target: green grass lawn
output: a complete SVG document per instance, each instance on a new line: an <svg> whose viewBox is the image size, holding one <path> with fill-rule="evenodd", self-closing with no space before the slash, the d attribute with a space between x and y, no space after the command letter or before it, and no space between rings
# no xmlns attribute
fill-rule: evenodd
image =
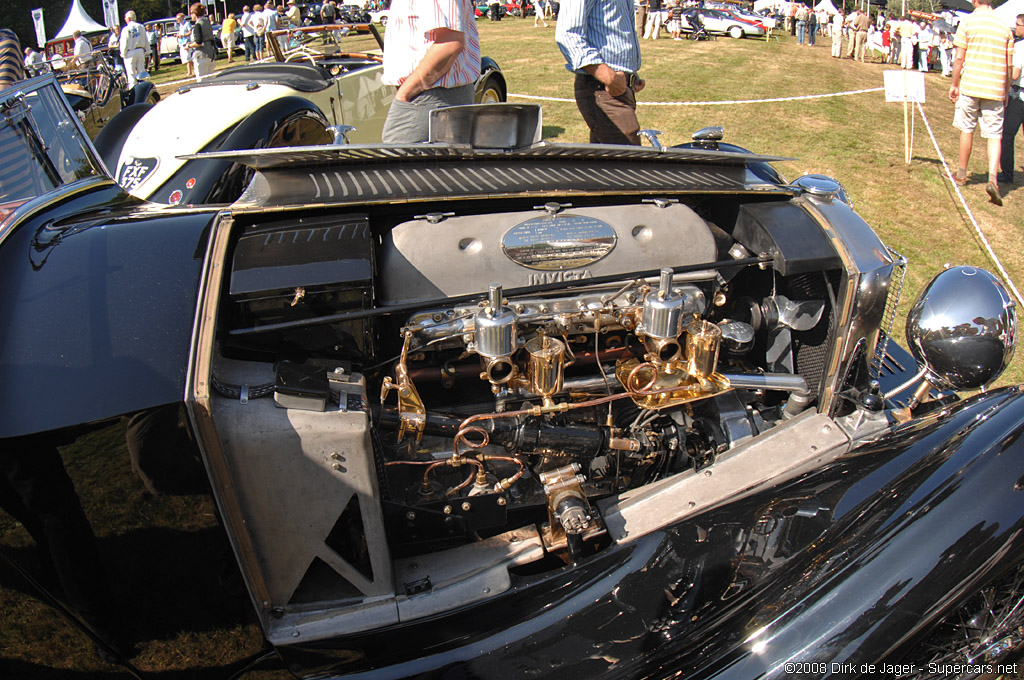
<svg viewBox="0 0 1024 680"><path fill-rule="evenodd" d="M882 87L885 65L831 59L827 37L814 48L797 47L795 39L777 30L778 41L720 39L712 42L643 41L643 75L647 80L638 111L642 127L661 130L664 144L679 144L704 125L723 125L727 141L759 152L795 158L777 165L788 179L807 173L825 173L843 181L862 217L876 229L886 243L909 258L910 266L899 314L900 321L926 282L947 263L966 263L994 269L942 169L920 114L915 116L912 163L904 163L904 106L885 103L882 92L784 102L684 105L689 102L717 102L803 96ZM114 590L131 594L133 581L167 577L165 602L121 602L125 625L135 633L138 667L171 675L188 668L216 669L259 648L261 638L246 599L221 594L216 583L190 573L190 556L176 552L180 537L170 528L186 521L193 532L216 532L212 506L206 499L147 496L131 474L119 424L63 451L106 555L118 574L129 574ZM0 678L128 677L123 674L102 674L111 668L96 661L87 642L51 611L28 596L12 574L0 568ZM533 102L515 95L572 99L572 79L554 42L554 28L534 28L532 20L506 19L500 22L479 21L483 53L496 59L506 74L512 102ZM1004 187L1004 208L989 205L984 193L984 144L978 144L970 168L971 184L963 190L967 203L1012 278L1024 285L1024 249L1022 245L1024 190L1017 186ZM958 134L951 126L953 107L947 97L949 80L936 73L927 75L927 102L923 107L943 155L954 164ZM551 141L582 142L588 135L573 102L543 101L544 138ZM31 540L10 518L0 513L0 543L29 559ZM185 75L182 65L165 65L154 79L167 92ZM1024 377L1021 358L1016 358L1002 382L1020 382ZM143 539L151 552L140 555L125 538ZM153 613L169 605L174 615L157 617ZM155 523L167 530L138 536ZM100 469L103 483L90 483ZM268 673L252 677L287 677Z"/></svg>

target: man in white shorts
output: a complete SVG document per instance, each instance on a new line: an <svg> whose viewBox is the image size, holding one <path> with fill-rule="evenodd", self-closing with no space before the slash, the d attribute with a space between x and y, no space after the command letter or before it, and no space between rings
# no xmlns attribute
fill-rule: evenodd
<svg viewBox="0 0 1024 680"><path fill-rule="evenodd" d="M956 106L953 125L961 132L959 144L959 165L955 180L961 187L967 183L967 168L972 150L973 134L980 117L982 138L987 140L988 180L985 191L992 203L1002 206L997 177L1003 122L1003 108L1010 81L1013 39L1009 27L992 11L991 0L974 0L974 12L960 22L954 41L956 53L949 96Z"/></svg>

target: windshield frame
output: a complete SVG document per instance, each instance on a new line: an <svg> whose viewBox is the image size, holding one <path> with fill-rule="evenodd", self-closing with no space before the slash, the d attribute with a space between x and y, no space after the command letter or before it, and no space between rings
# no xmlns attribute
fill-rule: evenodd
<svg viewBox="0 0 1024 680"><path fill-rule="evenodd" d="M111 181L108 171L62 91L54 74L48 73L18 83L0 92L0 134L6 138L1 140L12 151L6 162L13 165L12 178L16 180L19 166L26 171L21 183L8 182L6 190L0 194L0 242L18 216L42 198L70 187L101 181Z"/></svg>

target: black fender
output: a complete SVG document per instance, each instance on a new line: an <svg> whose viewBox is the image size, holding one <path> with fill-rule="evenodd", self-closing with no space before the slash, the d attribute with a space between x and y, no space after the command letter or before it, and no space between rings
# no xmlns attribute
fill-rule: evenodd
<svg viewBox="0 0 1024 680"><path fill-rule="evenodd" d="M287 96L269 103L248 116L207 145L202 151L257 149L273 146L329 144L334 138L326 129L329 125L328 119L315 104L299 96ZM239 197L251 178L252 172L247 166L221 160L193 160L187 162L166 182L150 196L150 200L162 203L188 204L231 203ZM290 136L294 129L300 131L297 137Z"/></svg>
<svg viewBox="0 0 1024 680"><path fill-rule="evenodd" d="M758 613L739 622L748 633L706 668L703 677L741 678L794 676L813 677L864 675L881 675L881 663L906 663L923 670L925 660L907 655L929 630L970 595L1024 559L1022 484L1024 477L1024 392L1015 386L966 400L939 414L899 427L876 443L863 446L771 498L762 495L757 522L765 522L765 508L775 508L775 527L766 535L755 537L754 525L748 525L746 547L735 557L740 560L752 558L751 544L787 536L792 556L782 555L770 566L763 560L753 560L735 573L733 584L747 579L749 596L733 598L733 605Z"/></svg>
<svg viewBox="0 0 1024 680"><path fill-rule="evenodd" d="M160 96L153 84L147 80L139 81L131 90L126 91L122 104L123 107L149 102L154 104L160 100Z"/></svg>
<svg viewBox="0 0 1024 680"><path fill-rule="evenodd" d="M1017 387L997 390L961 401L944 411L899 426L875 442L861 446L793 480L778 483L622 545L613 545L575 566L514 580L512 589L493 601L430 619L345 638L278 647L284 662L321 671L371 673L374 678L423 677L676 677L699 678L880 677L881 662L921 662L906 656L916 642L964 599L1024 557L1024 409L1024 391ZM416 649L431 648L431 656L416 659L416 650L395 653L401 640L417 639ZM863 670L862 664L875 664L875 674Z"/></svg>
<svg viewBox="0 0 1024 680"><path fill-rule="evenodd" d="M136 124L154 105L150 103L145 102L129 105L113 116L97 135L93 143L111 175L116 172L118 160L121 152L128 137Z"/></svg>

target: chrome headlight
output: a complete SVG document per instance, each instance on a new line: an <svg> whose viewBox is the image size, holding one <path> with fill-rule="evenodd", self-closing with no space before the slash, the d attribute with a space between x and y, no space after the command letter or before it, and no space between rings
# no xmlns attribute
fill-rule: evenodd
<svg viewBox="0 0 1024 680"><path fill-rule="evenodd" d="M980 388L996 380L1006 368L1013 356L1016 337L1016 317L1015 304L996 277L984 269L959 265L939 273L926 287L909 314L906 327L907 340L917 361L925 365L929 381L938 386L958 390L968 390Z"/></svg>

